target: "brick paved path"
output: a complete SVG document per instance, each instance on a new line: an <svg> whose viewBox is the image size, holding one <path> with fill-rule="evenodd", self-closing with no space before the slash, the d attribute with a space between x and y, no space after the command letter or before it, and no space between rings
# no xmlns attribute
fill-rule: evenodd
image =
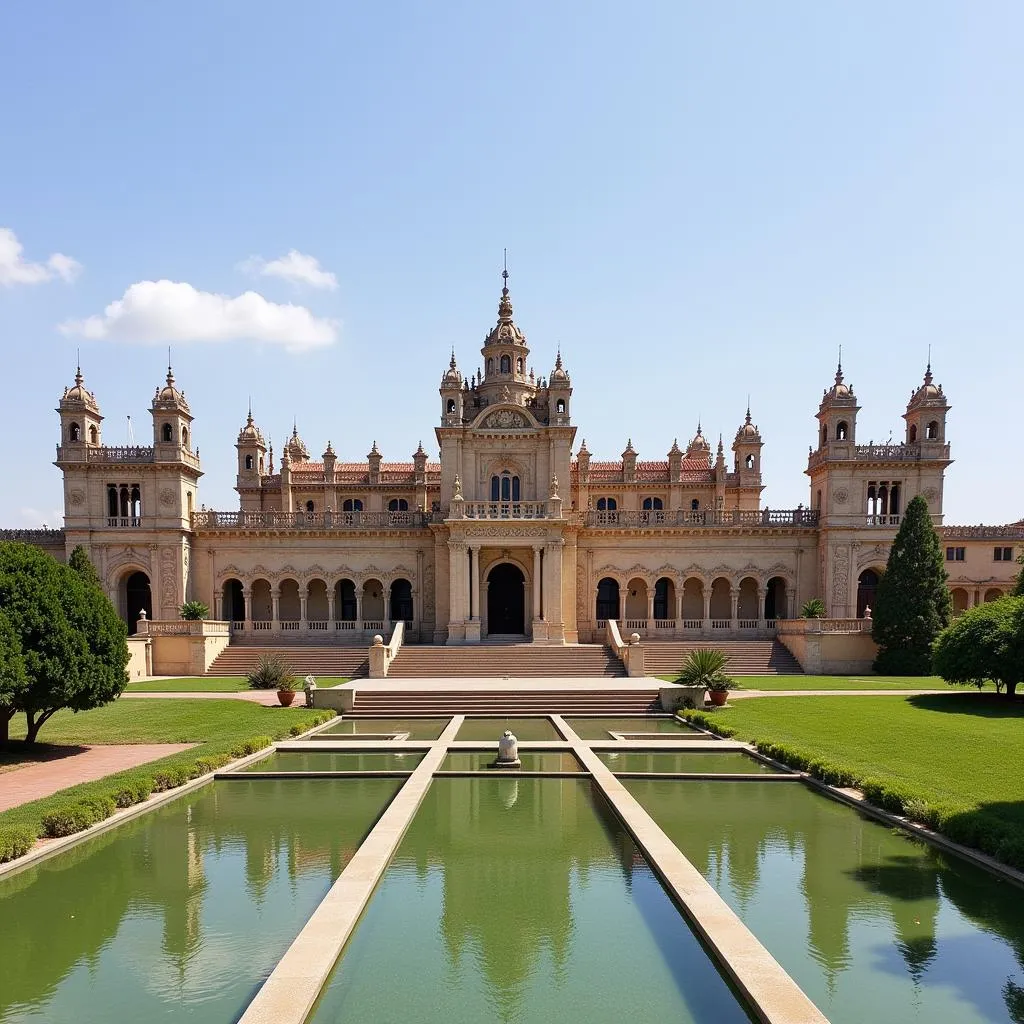
<svg viewBox="0 0 1024 1024"><path fill-rule="evenodd" d="M97 780L107 775L144 764L190 748L196 744L145 744L78 746L69 748L75 752L47 760L31 763L0 775L0 812L50 795L60 790L80 783Z"/></svg>
<svg viewBox="0 0 1024 1024"><path fill-rule="evenodd" d="M239 691L215 692L200 691L196 692L181 691L163 692L148 691L136 692L126 690L121 695L121 699L239 699L262 704L268 706L281 706L276 691L251 690ZM304 694L299 690L291 707L299 707L304 706L305 702Z"/></svg>

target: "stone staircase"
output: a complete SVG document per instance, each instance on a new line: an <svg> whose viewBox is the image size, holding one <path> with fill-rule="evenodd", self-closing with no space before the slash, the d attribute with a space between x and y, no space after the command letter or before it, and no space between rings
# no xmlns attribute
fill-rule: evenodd
<svg viewBox="0 0 1024 1024"><path fill-rule="evenodd" d="M277 647L231 643L214 661L207 672L207 676L245 676L263 656L274 654L279 655L299 678L311 673L318 677L365 677L368 673L367 647L325 646L306 646L292 645Z"/></svg>
<svg viewBox="0 0 1024 1024"><path fill-rule="evenodd" d="M690 651L701 648L710 648L722 651L730 658L726 666L727 674L736 676L753 675L804 674L800 664L784 645L777 640L718 641L710 639L695 641L644 641L645 672L649 676L674 676L679 670Z"/></svg>
<svg viewBox="0 0 1024 1024"><path fill-rule="evenodd" d="M661 713L657 690L548 690L516 691L495 689L470 691L380 691L360 690L356 695L354 707L345 717L374 718L378 717L399 718L458 714L514 717L537 714L561 714L568 715L591 714L606 716L639 715Z"/></svg>
<svg viewBox="0 0 1024 1024"><path fill-rule="evenodd" d="M390 666L387 678L558 678L562 677L585 678L621 677L627 675L622 662L603 645L544 646L524 643L520 644L449 646L404 645Z"/></svg>

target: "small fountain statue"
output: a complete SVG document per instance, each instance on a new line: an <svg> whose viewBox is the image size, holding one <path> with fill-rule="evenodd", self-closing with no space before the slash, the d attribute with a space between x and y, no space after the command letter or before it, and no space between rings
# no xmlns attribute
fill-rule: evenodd
<svg viewBox="0 0 1024 1024"><path fill-rule="evenodd" d="M316 680L314 675L310 674L304 678L304 691L306 699L306 706L312 708L313 706L313 695L317 688Z"/></svg>
<svg viewBox="0 0 1024 1024"><path fill-rule="evenodd" d="M521 762L518 756L518 740L511 731L506 729L498 741L498 754L496 759L490 767L501 769L521 768Z"/></svg>

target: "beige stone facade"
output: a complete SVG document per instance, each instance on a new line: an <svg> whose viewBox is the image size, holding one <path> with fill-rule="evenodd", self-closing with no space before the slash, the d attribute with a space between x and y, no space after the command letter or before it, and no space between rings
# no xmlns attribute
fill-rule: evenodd
<svg viewBox="0 0 1024 1024"><path fill-rule="evenodd" d="M403 619L407 642L474 643L496 635L524 636L542 644L601 640L608 617L649 638L766 636L810 598L822 597L833 619L863 617L907 501L923 494L949 548L950 583L958 610L1002 594L1011 586L1024 542L1024 523L998 527L946 527L942 521L944 473L951 460L945 425L949 405L929 370L906 406L906 437L897 444L857 444L857 399L839 368L819 407L817 438L808 458L809 504L785 511L761 507L763 441L748 411L732 440L729 460L721 437L714 450L699 428L684 450L674 441L663 459L643 461L630 443L615 461L597 461L576 437L570 377L558 354L550 374L537 376L505 286L496 323L484 339L481 370L464 377L453 354L440 382L436 463L419 446L409 462L386 462L375 444L363 461L340 462L329 442L321 457L312 459L296 428L274 465L274 452L250 414L236 439L238 510L210 511L199 501L200 461L193 446L191 411L171 372L152 398L153 444L131 448L103 446L99 405L79 374L58 405L62 433L56 461L64 476L65 527L62 535L35 536L39 543L86 546L114 601L131 625L145 608L148 618L173 619L186 598L199 598L242 639L365 643Z"/></svg>

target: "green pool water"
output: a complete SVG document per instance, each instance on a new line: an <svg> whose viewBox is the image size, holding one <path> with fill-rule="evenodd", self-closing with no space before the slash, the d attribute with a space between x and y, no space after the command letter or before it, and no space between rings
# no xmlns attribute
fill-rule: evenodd
<svg viewBox="0 0 1024 1024"><path fill-rule="evenodd" d="M1024 1021L1024 890L872 820L797 783L681 782L670 780L623 780L624 784L834 1024L873 1022L960 1024Z"/></svg>
<svg viewBox="0 0 1024 1024"><path fill-rule="evenodd" d="M386 779L220 781L0 881L0 1020L7 1024L121 1024L156 1021L222 1024L237 1018L349 860L402 781Z"/></svg>
<svg viewBox="0 0 1024 1024"><path fill-rule="evenodd" d="M376 719L354 718L345 718L312 736L310 740L330 739L330 737L359 739L362 735L401 732L408 732L409 739L422 740L430 740L438 738L451 717L439 717L437 718L384 718Z"/></svg>
<svg viewBox="0 0 1024 1024"><path fill-rule="evenodd" d="M422 752L378 751L312 751L308 752L278 751L245 768L243 772L279 772L366 771L407 771L411 773L423 758Z"/></svg>
<svg viewBox="0 0 1024 1024"><path fill-rule="evenodd" d="M582 772L582 768L575 756L567 751L559 752L546 752L518 751L522 771L553 772ZM495 760L496 750L486 751L461 751L450 753L443 759L441 771L475 771L490 770L489 765Z"/></svg>
<svg viewBox="0 0 1024 1024"><path fill-rule="evenodd" d="M311 1018L315 1024L365 1021L374 1024L480 1024L485 1021L506 1024L621 1024L625 1021L725 1024L749 1019L626 834L585 780L530 778L435 778L334 971Z"/></svg>
<svg viewBox="0 0 1024 1024"><path fill-rule="evenodd" d="M646 751L630 750L621 752L611 751L599 751L598 756L614 772L669 772L692 773L775 774L779 771L741 752L667 751Z"/></svg>
<svg viewBox="0 0 1024 1024"><path fill-rule="evenodd" d="M697 731L669 717L621 717L599 718L568 718L564 719L580 738L590 740L609 740L611 732L638 733L655 733L683 737L687 735L700 735Z"/></svg>
<svg viewBox="0 0 1024 1024"><path fill-rule="evenodd" d="M466 718L457 733L456 741L489 741L496 742L506 729L510 729L519 741L562 740L552 722L547 717L524 718L482 717L480 718Z"/></svg>

